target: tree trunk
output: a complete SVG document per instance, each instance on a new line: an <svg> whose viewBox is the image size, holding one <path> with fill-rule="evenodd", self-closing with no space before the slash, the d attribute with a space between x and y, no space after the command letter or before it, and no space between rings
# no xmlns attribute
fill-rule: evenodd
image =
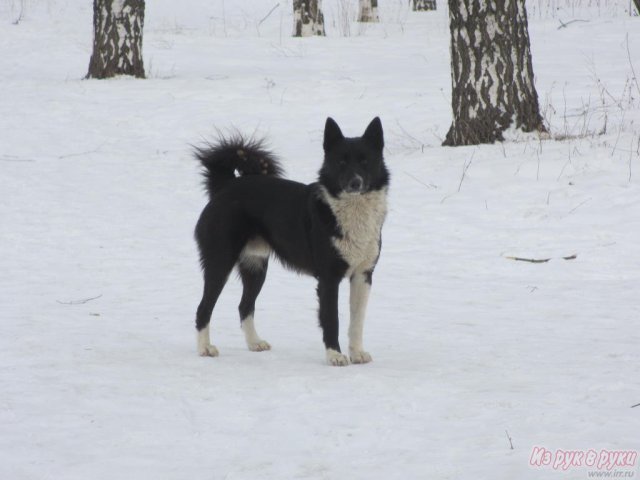
<svg viewBox="0 0 640 480"><path fill-rule="evenodd" d="M413 0L413 11L429 11L436 10L436 0Z"/></svg>
<svg viewBox="0 0 640 480"><path fill-rule="evenodd" d="M503 140L503 132L512 126L526 132L536 131L546 131L539 109L537 92L535 90L526 13L524 0L449 0L451 43L453 122L443 144L450 146L490 143Z"/></svg>
<svg viewBox="0 0 640 480"><path fill-rule="evenodd" d="M94 0L94 38L93 51L90 61L87 77L101 79L113 77L117 75L130 75L140 78L145 78L142 51L145 0Z"/></svg>
<svg viewBox="0 0 640 480"><path fill-rule="evenodd" d="M364 22L375 23L379 22L378 7L378 0L359 0L359 5L358 22Z"/></svg>
<svg viewBox="0 0 640 480"><path fill-rule="evenodd" d="M321 0L293 0L294 22L294 37L307 37L316 35L321 36L325 36L324 21L321 4Z"/></svg>

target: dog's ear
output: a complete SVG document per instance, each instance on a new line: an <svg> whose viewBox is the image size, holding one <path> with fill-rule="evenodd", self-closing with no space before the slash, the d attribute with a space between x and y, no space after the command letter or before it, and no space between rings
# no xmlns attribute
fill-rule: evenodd
<svg viewBox="0 0 640 480"><path fill-rule="evenodd" d="M325 152L327 152L333 148L335 144L344 139L344 137L337 123L329 116L326 121L324 135L323 147Z"/></svg>
<svg viewBox="0 0 640 480"><path fill-rule="evenodd" d="M379 117L375 117L370 123L366 129L363 138L371 145L378 150L382 150L384 146L383 131L381 123Z"/></svg>

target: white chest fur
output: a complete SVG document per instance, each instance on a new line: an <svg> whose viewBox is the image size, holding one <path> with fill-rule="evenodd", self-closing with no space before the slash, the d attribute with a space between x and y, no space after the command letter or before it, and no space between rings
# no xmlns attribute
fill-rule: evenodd
<svg viewBox="0 0 640 480"><path fill-rule="evenodd" d="M343 193L336 197L332 197L323 187L322 192L323 198L330 207L336 219L342 234L342 238L334 238L334 245L342 257L349 265L347 276L356 271L367 271L374 267L379 255L379 244L381 229L387 213L387 188L380 190L358 195Z"/></svg>

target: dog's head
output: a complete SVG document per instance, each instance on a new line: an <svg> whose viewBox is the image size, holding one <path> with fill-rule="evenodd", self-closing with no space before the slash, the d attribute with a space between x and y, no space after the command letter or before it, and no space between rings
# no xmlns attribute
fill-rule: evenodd
<svg viewBox="0 0 640 480"><path fill-rule="evenodd" d="M361 194L382 189L388 185L389 175L384 163L383 154L384 141L383 136L383 131L380 119L376 117L370 123L361 137L345 138L337 124L332 118L327 118L325 126L323 147L325 155L324 162L319 175L319 181L333 196L337 196L344 192L348 194Z"/></svg>

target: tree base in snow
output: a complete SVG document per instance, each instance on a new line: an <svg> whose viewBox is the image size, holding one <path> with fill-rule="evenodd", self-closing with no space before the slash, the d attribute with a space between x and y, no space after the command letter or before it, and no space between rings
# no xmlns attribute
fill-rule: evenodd
<svg viewBox="0 0 640 480"><path fill-rule="evenodd" d="M488 121L479 121L474 121L466 122L462 125L454 123L451 126L442 145L445 146L462 146L482 144L490 144L499 141L504 141L503 133L511 127L510 122L505 125L502 125ZM542 134L548 132L541 119L536 127L532 128L516 127L524 133L538 132Z"/></svg>
<svg viewBox="0 0 640 480"><path fill-rule="evenodd" d="M473 145L483 143L492 143L503 140L503 134L507 129L514 128L527 132L546 131L539 109L537 93L535 89L526 12L524 0L497 0L491 4L469 0L449 0L450 31L451 35L452 95L453 122L444 142L444 146Z"/></svg>

